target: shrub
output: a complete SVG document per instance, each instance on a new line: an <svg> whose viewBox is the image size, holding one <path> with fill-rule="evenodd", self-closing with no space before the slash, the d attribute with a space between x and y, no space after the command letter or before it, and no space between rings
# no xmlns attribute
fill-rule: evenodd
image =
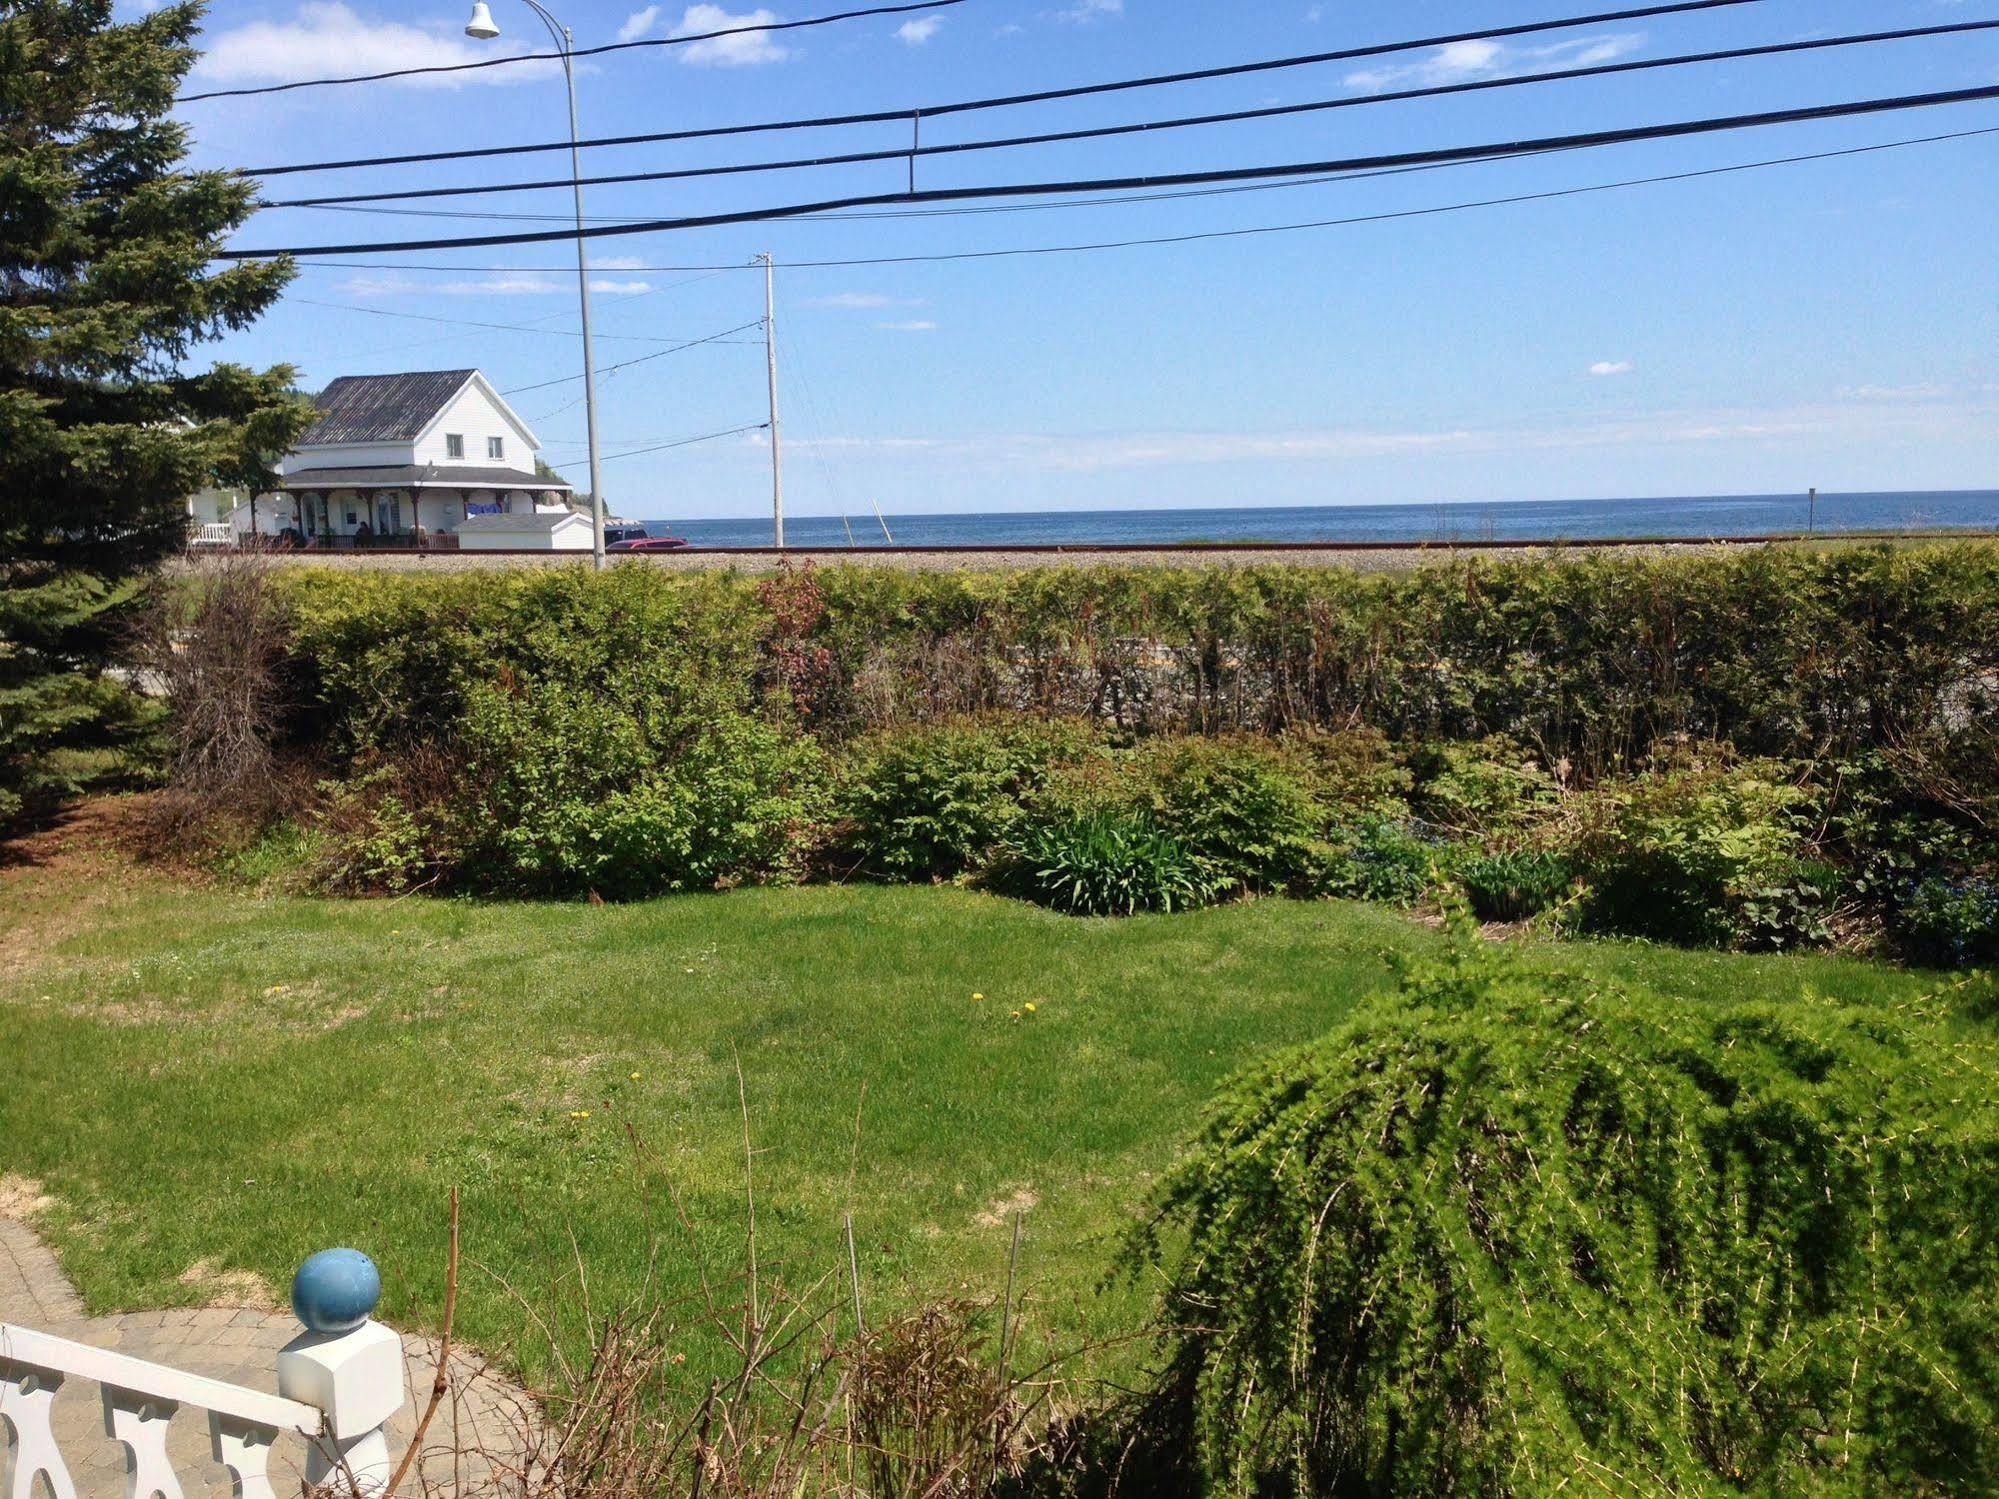
<svg viewBox="0 0 1999 1499"><path fill-rule="evenodd" d="M1358 899L1406 905L1415 903L1441 879L1457 856L1450 843L1404 819L1375 815L1334 833L1338 852L1327 881L1327 893Z"/></svg>
<svg viewBox="0 0 1999 1499"><path fill-rule="evenodd" d="M1405 816L1414 778L1396 749L1381 730L1367 726L1328 731L1307 726L1288 729L1279 741L1289 760L1299 771L1315 800L1335 814L1348 817L1366 814Z"/></svg>
<svg viewBox="0 0 1999 1499"><path fill-rule="evenodd" d="M1009 884L1021 894L1067 914L1086 916L1127 916L1149 911L1170 912L1205 904L1217 892L1198 858L1176 839L1142 817L1100 811L1077 820L1042 824L1029 828L1018 845Z"/></svg>
<svg viewBox="0 0 1999 1499"><path fill-rule="evenodd" d="M1146 813L1200 862L1216 885L1248 891L1316 893L1324 887L1335 851L1325 838L1328 815L1313 798L1301 767L1278 746L1246 739L1165 741L1140 753Z"/></svg>
<svg viewBox="0 0 1999 1499"><path fill-rule="evenodd" d="M1488 833L1516 830L1527 825L1559 799L1559 786L1526 750L1499 735L1469 744L1438 743L1426 745L1412 757L1411 768L1417 784L1412 803L1425 820L1458 832Z"/></svg>
<svg viewBox="0 0 1999 1499"><path fill-rule="evenodd" d="M1489 921L1514 922L1529 919L1553 907L1570 890L1574 876L1567 859L1558 853L1530 850L1513 850L1471 858L1459 866L1456 872L1476 916Z"/></svg>
<svg viewBox="0 0 1999 1499"><path fill-rule="evenodd" d="M1087 725L1022 721L1006 724L962 720L869 736L851 750L841 771L838 811L852 825L845 840L851 858L873 873L896 879L945 879L977 867L1010 835L1053 765L1075 758L1096 741Z"/></svg>
<svg viewBox="0 0 1999 1499"><path fill-rule="evenodd" d="M1222 1092L1191 1153L1165 1182L1156 1219L1132 1244L1131 1269L1164 1275L1170 1363L1157 1411L1180 1414L1211 1491L1242 1496L1357 1494L1992 1494L1999 1465L1999 1351L1989 1321L1999 1289L1999 1243L1974 1229L1999 1211L1999 1041L1938 1000L1885 1010L1814 999L1720 1006L1534 972L1512 953L1469 951L1409 973L1400 994L1371 1002L1333 1034L1251 1070Z"/></svg>
<svg viewBox="0 0 1999 1499"><path fill-rule="evenodd" d="M1899 926L1905 946L1915 960L1935 966L1960 967L1999 961L1999 881L1973 876L1960 879L1930 878L1913 886L1899 913Z"/></svg>
<svg viewBox="0 0 1999 1499"><path fill-rule="evenodd" d="M1581 912L1585 925L1598 930L1692 945L1732 946L1766 932L1772 909L1788 897L1779 894L1809 885L1799 866L1808 849L1798 824L1811 799L1808 793L1777 778L1777 766L1671 770L1598 794L1585 818L1579 851L1590 887ZM1760 895L1769 897L1756 911L1747 908Z"/></svg>
<svg viewBox="0 0 1999 1499"><path fill-rule="evenodd" d="M676 712L654 673L635 669L627 698L556 682L536 682L509 692L475 689L463 728L469 796L459 810L464 851L462 875L477 884L534 895L637 899L661 893L794 877L824 812L824 762L816 741L720 703Z"/></svg>

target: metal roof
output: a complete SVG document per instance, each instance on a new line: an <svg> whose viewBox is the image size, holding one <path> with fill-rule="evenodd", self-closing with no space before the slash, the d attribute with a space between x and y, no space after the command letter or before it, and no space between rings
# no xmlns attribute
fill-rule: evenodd
<svg viewBox="0 0 1999 1499"><path fill-rule="evenodd" d="M298 446L308 446L412 440L419 436L452 397L476 374L473 369L337 377L316 399L321 416L298 440Z"/></svg>
<svg viewBox="0 0 1999 1499"><path fill-rule="evenodd" d="M565 480L505 467L463 467L449 464L332 468L295 471L282 477L277 488L284 492L338 489L412 489L416 488L569 491L573 487Z"/></svg>

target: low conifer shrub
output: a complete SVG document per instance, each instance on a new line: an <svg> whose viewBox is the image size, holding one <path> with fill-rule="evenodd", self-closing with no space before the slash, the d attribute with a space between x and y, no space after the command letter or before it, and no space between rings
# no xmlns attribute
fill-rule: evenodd
<svg viewBox="0 0 1999 1499"><path fill-rule="evenodd" d="M1153 1439L1194 1455L1206 1492L1231 1495L1948 1495L1999 1493L1999 1241L1983 1229L1999 1214L1999 1037L1949 996L1889 1011L1813 998L1720 1005L1534 971L1515 953L1487 950L1412 969L1398 994L1366 1004L1338 1031L1245 1073L1224 1091L1132 1250L1132 1268L1164 1276L1170 1371L1152 1410L1185 1423Z"/></svg>

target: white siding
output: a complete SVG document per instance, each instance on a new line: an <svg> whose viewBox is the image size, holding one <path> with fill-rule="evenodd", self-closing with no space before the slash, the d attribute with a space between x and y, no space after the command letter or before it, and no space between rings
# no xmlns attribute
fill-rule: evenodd
<svg viewBox="0 0 1999 1499"><path fill-rule="evenodd" d="M449 467L508 467L532 472L534 450L523 428L490 396L477 378L458 392L415 445L413 462ZM498 463L487 456L487 442L490 437L504 438L505 455ZM447 435L461 435L465 444L462 458L447 457Z"/></svg>
<svg viewBox="0 0 1999 1499"><path fill-rule="evenodd" d="M415 463L412 443L396 443L332 445L305 447L286 454L282 472L289 474L312 469L397 466Z"/></svg>

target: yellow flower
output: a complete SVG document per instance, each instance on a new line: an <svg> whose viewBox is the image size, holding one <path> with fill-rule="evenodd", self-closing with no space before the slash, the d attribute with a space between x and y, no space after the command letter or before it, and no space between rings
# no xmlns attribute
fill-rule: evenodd
<svg viewBox="0 0 1999 1499"><path fill-rule="evenodd" d="M1022 1012L1019 1010L1014 1010L1010 1012L1010 1019L1017 1022L1022 1018Z"/></svg>
<svg viewBox="0 0 1999 1499"><path fill-rule="evenodd" d="M573 1110L569 1112L569 1118L577 1120L583 1120L590 1117L589 1111L585 1110Z"/></svg>
<svg viewBox="0 0 1999 1499"><path fill-rule="evenodd" d="M633 1071L630 1075L630 1080L639 1080L642 1074L638 1071Z"/></svg>
<svg viewBox="0 0 1999 1499"><path fill-rule="evenodd" d="M1026 1013L1032 1013L1036 1012L1038 1006L1033 1002L1027 1002L1024 1006Z"/></svg>
<svg viewBox="0 0 1999 1499"><path fill-rule="evenodd" d="M984 993L980 992L974 992L971 997L974 1002L979 1002L984 1001L986 997Z"/></svg>

